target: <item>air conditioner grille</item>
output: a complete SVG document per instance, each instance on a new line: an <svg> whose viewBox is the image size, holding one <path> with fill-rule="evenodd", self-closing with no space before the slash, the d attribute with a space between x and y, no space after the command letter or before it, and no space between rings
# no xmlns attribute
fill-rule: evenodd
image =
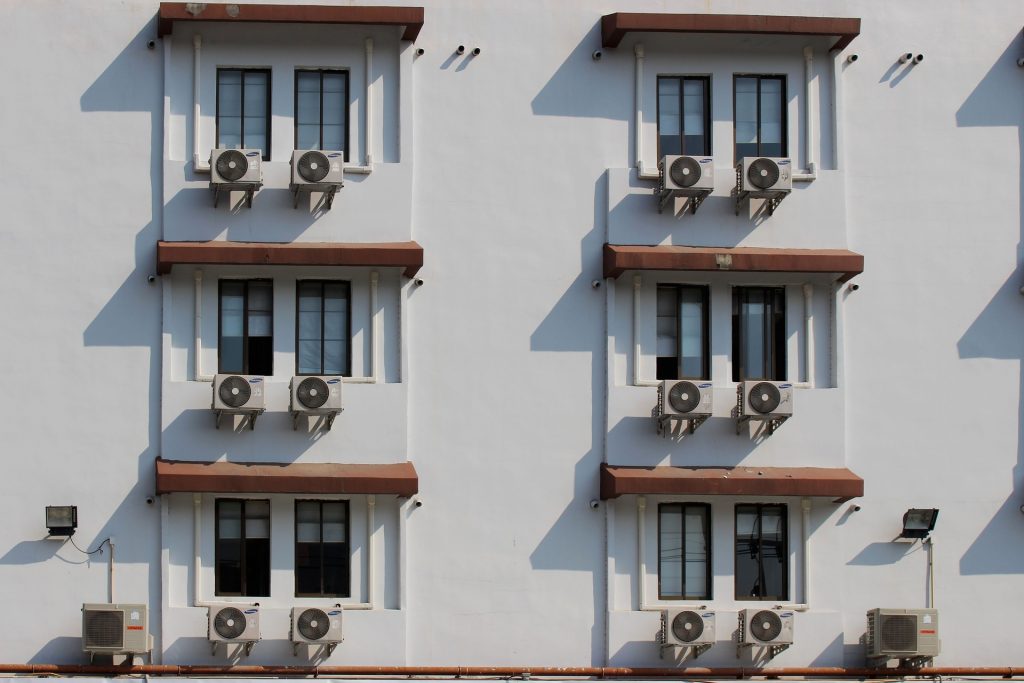
<svg viewBox="0 0 1024 683"><path fill-rule="evenodd" d="M308 182L314 183L322 181L328 174L330 169L330 162L326 155L319 151L308 151L300 157L297 165L298 171L301 177Z"/></svg>
<svg viewBox="0 0 1024 683"><path fill-rule="evenodd" d="M240 376L234 375L226 378L222 381L219 387L219 395L222 402L226 405L233 408L238 408L244 406L249 400L251 396L251 389L247 380Z"/></svg>
<svg viewBox="0 0 1024 683"><path fill-rule="evenodd" d="M246 626L246 620L244 615L239 609L231 607L219 609L214 619L214 628L219 636L225 639L230 640L239 638L245 630Z"/></svg>
<svg viewBox="0 0 1024 683"><path fill-rule="evenodd" d="M692 157L682 156L672 162L669 169L669 176L673 183L680 187L687 188L692 186L697 183L701 176L701 170L700 166Z"/></svg>
<svg viewBox="0 0 1024 683"><path fill-rule="evenodd" d="M699 405L701 396L698 387L690 381L680 381L672 386L668 398L669 402L673 409L681 413L688 413L692 411Z"/></svg>
<svg viewBox="0 0 1024 683"><path fill-rule="evenodd" d="M769 642L773 641L779 637L782 631L783 624L781 618L774 612L767 610L761 610L752 617L750 625L750 630L754 637L763 642Z"/></svg>
<svg viewBox="0 0 1024 683"><path fill-rule="evenodd" d="M770 159L766 158L758 158L749 165L748 172L748 179L753 186L762 189L767 189L771 187L779 180L780 172L778 165Z"/></svg>
<svg viewBox="0 0 1024 683"><path fill-rule="evenodd" d="M749 393L749 402L751 407L756 411L763 414L771 413L779 407L781 400L781 395L777 387L772 382L759 382L752 387Z"/></svg>
<svg viewBox="0 0 1024 683"><path fill-rule="evenodd" d="M700 615L693 611L683 611L676 615L673 619L670 627L674 636L681 642L693 642L699 639L704 630L704 622Z"/></svg>
<svg viewBox="0 0 1024 683"><path fill-rule="evenodd" d="M918 650L917 635L917 617L913 615L884 615L881 617L880 634L881 648L886 651L901 652L914 652Z"/></svg>
<svg viewBox="0 0 1024 683"><path fill-rule="evenodd" d="M216 162L216 170L221 177L228 181L236 181L242 178L248 170L248 162L244 154L237 150L228 150L219 155Z"/></svg>
<svg viewBox="0 0 1024 683"><path fill-rule="evenodd" d="M297 627L301 635L308 640L321 640L328 632L330 624L328 615L323 611L319 609L312 608L304 611L300 614L297 623Z"/></svg>
<svg viewBox="0 0 1024 683"><path fill-rule="evenodd" d="M296 391L297 398L302 405L309 409L316 409L321 407L327 402L329 395L329 388L323 380L317 377L308 377L300 382Z"/></svg>
<svg viewBox="0 0 1024 683"><path fill-rule="evenodd" d="M84 625L85 648L119 649L123 647L123 631L124 613L120 610L87 610L84 619Z"/></svg>

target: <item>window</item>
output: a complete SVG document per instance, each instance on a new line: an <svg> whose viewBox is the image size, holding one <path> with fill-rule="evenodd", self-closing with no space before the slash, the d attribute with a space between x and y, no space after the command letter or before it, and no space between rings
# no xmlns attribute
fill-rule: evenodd
<svg viewBox="0 0 1024 683"><path fill-rule="evenodd" d="M659 157L670 154L711 155L710 92L710 78L697 76L660 76L657 81L658 95L658 127Z"/></svg>
<svg viewBox="0 0 1024 683"><path fill-rule="evenodd" d="M658 550L659 599L711 599L710 516L710 506L706 504L667 503L659 505Z"/></svg>
<svg viewBox="0 0 1024 683"><path fill-rule="evenodd" d="M295 524L295 563L296 597L350 597L349 564L349 507L347 501L305 501L296 501Z"/></svg>
<svg viewBox="0 0 1024 683"><path fill-rule="evenodd" d="M787 155L785 92L785 78L781 76L754 76L742 75L734 78L735 159L758 156L783 157Z"/></svg>
<svg viewBox="0 0 1024 683"><path fill-rule="evenodd" d="M216 596L270 596L270 502L266 500L237 500L221 499L216 501L216 539L215 556Z"/></svg>
<svg viewBox="0 0 1024 683"><path fill-rule="evenodd" d="M312 70L296 70L295 75L295 149L343 150L348 161L348 122L347 118L348 88L348 73L344 71Z"/></svg>
<svg viewBox="0 0 1024 683"><path fill-rule="evenodd" d="M656 376L657 380L672 379L708 379L710 375L709 362L708 307L708 288L704 286L670 285L658 285L657 290L657 304Z"/></svg>
<svg viewBox="0 0 1024 683"><path fill-rule="evenodd" d="M788 564L787 509L783 504L741 504L736 506L736 530L735 599L740 600L788 600Z"/></svg>
<svg viewBox="0 0 1024 683"><path fill-rule="evenodd" d="M781 287L738 287L733 289L733 382L751 379L786 380L785 289Z"/></svg>
<svg viewBox="0 0 1024 683"><path fill-rule="evenodd" d="M272 333L273 313L273 291L272 282L268 280L221 280L219 290L219 339L218 352L219 372L258 375L272 375L273 337Z"/></svg>
<svg viewBox="0 0 1024 683"><path fill-rule="evenodd" d="M296 373L300 375L306 374L321 375L350 375L350 283L343 281L301 281L297 283L296 360Z"/></svg>
<svg viewBox="0 0 1024 683"><path fill-rule="evenodd" d="M261 149L263 161L270 160L270 69L217 69L217 91L216 134L217 148L230 148Z"/></svg>

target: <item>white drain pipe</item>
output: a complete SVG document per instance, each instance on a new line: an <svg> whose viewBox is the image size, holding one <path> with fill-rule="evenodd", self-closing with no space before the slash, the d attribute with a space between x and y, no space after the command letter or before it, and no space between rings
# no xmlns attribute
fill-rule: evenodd
<svg viewBox="0 0 1024 683"><path fill-rule="evenodd" d="M805 71L804 111L805 121L805 153L807 164L806 170L794 172L791 178L795 181L810 182L817 178L817 165L814 154L815 146L815 132L814 99L812 95L812 86L814 78L813 71L813 47L807 46L803 48Z"/></svg>
<svg viewBox="0 0 1024 683"><path fill-rule="evenodd" d="M197 173L210 173L210 161L202 159L200 140L200 73L202 37L199 33L193 36L193 170Z"/></svg>
<svg viewBox="0 0 1024 683"><path fill-rule="evenodd" d="M368 37L365 41L365 86L364 109L365 155L365 165L344 165L344 173L367 175L371 173L373 164L372 145L373 130L372 125L372 99L371 82L373 47L373 39Z"/></svg>
<svg viewBox="0 0 1024 683"><path fill-rule="evenodd" d="M643 139L642 135L643 117L643 74L644 48L643 44L634 45L635 65L635 148L636 160L635 165L638 178L644 180L657 180L661 177L657 169L644 168L643 157Z"/></svg>
<svg viewBox="0 0 1024 683"><path fill-rule="evenodd" d="M810 551L810 514L812 506L811 498L802 498L801 504L802 550L801 554L802 564L802 603L777 605L776 608L805 612L810 610L811 563L809 555Z"/></svg>

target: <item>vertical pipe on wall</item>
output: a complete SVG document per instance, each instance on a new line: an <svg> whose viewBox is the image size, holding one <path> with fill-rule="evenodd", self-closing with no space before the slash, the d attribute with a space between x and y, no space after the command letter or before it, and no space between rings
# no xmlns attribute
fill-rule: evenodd
<svg viewBox="0 0 1024 683"><path fill-rule="evenodd" d="M815 367L813 325L813 285L809 283L805 283L802 287L803 294L804 316L804 348L805 382L809 388L815 387Z"/></svg>
<svg viewBox="0 0 1024 683"><path fill-rule="evenodd" d="M371 81L373 49L373 39L368 37L365 40L365 54L364 91L363 106L364 112L363 121L365 153L365 165L344 165L344 173L368 174L372 172L373 156L371 151L373 134L372 121L373 114Z"/></svg>
<svg viewBox="0 0 1024 683"><path fill-rule="evenodd" d="M109 547L108 572L108 587L109 603L113 604L116 603L115 597L114 578L115 544L116 546L113 536L106 541Z"/></svg>
<svg viewBox="0 0 1024 683"><path fill-rule="evenodd" d="M802 603L780 605L776 607L790 609L796 611L809 611L811 606L810 600L811 594L811 573L810 542L811 524L810 517L812 506L811 498L801 498L801 577L801 591Z"/></svg>
<svg viewBox="0 0 1024 683"><path fill-rule="evenodd" d="M660 177L657 169L645 169L643 161L643 136L642 132L643 120L643 76L644 48L643 44L636 44L634 48L635 62L635 124L634 128L635 144L635 165L638 179L656 180Z"/></svg>
<svg viewBox="0 0 1024 683"><path fill-rule="evenodd" d="M935 597L935 578L934 555L934 540L929 536L924 542L927 552L928 588L928 602L927 607L934 609L936 608Z"/></svg>
<svg viewBox="0 0 1024 683"><path fill-rule="evenodd" d="M210 171L209 163L201 158L200 121L200 74L202 37L199 33L193 36L193 166L195 172L205 173Z"/></svg>

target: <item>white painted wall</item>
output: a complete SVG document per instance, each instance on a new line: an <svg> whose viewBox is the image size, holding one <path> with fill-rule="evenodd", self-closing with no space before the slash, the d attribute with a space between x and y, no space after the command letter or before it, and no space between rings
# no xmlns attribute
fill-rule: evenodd
<svg viewBox="0 0 1024 683"><path fill-rule="evenodd" d="M213 146L213 73L217 65L270 66L273 70L273 156L252 209L213 208L206 177L191 171L192 28L176 30L168 49L149 51L158 3L141 0L99 6L48 1L0 4L4 102L0 118L9 170L0 186L0 285L8 294L0 329L6 386L0 405L6 464L1 482L0 585L2 659L13 662L80 662L80 603L107 600L107 559L42 539L44 505L77 503L81 548L116 538L116 600L149 602L159 662L213 663L205 641L205 609L191 607L192 500L170 495L165 524L152 495L155 457L266 462L414 462L420 475L421 509L381 495L376 503L380 609L346 614L346 639L329 663L453 665L658 665L655 614L637 611L637 583L655 578L638 576L635 497L592 508L600 464L847 466L867 481L861 511L815 499L812 512L812 609L797 614L797 643L775 661L781 665L860 665L867 608L925 605L925 554L892 541L908 506L939 507L935 554L944 666L1013 664L1015 621L1005 606L1024 567L1021 426L1021 149L1024 9L1010 0L978 3L784 0L771 5L773 14L861 16L862 33L849 48L860 60L833 72L825 40L632 35L595 62L601 14L618 11L763 13L753 0L603 3L524 1L506 5L449 0L427 1L420 57L389 28L202 27L202 148ZM204 269L204 369L214 371L216 278L259 275L275 278L275 374L269 385L270 408L252 433L217 432L208 411L210 386L192 379L193 269L183 267L149 285L157 239L343 242L416 240L425 247L424 286L414 288L394 269L380 269L381 382L346 385L346 412L319 440L291 430L284 412L293 353L294 280L304 276L352 279L356 329L368 320L367 269ZM702 281L711 285L716 417L679 443L657 437L650 416L656 390L632 385L633 272L594 290L604 243L849 248L866 256L860 291L832 290L822 278L756 278L789 287L790 367L800 371L802 283L814 282L815 389L797 389L797 415L764 443L732 433L728 288L753 278L641 273L641 369L653 380L653 292L657 281ZM820 170L814 183L799 184L770 219L733 216L730 199L731 77L736 71L787 73L790 153L803 166L803 45L814 46ZM292 209L286 188L291 137L291 72L297 65L350 68L353 154L360 163L367 144L362 128L364 38L373 37L374 169L369 176L348 176L331 213ZM657 214L650 183L633 174L633 45L645 44L643 161L655 165L654 79L658 73L702 73L712 77L716 192L695 215ZM298 664L286 644L292 496L274 496L273 591L252 663ZM729 625L740 605L732 599L731 498L713 499L715 607ZM799 500L789 500L793 598L800 598ZM736 665L734 649L723 641L701 659L712 665ZM926 55L918 67L894 63L905 50ZM478 57L452 54L458 44L483 49ZM366 340L356 335L356 359L367 362ZM365 514L365 498L352 498L353 515ZM352 559L363 590L362 557Z"/></svg>

